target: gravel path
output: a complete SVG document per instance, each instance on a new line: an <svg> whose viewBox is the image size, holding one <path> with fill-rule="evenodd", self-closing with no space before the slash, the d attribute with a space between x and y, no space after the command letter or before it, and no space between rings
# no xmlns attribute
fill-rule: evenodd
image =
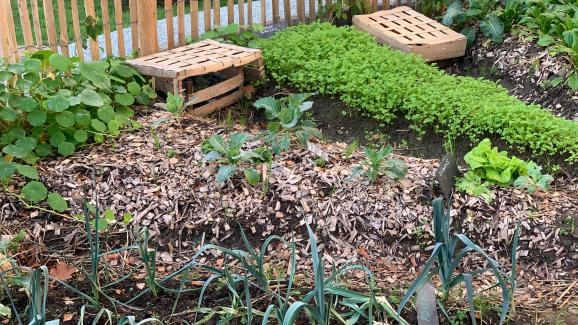
<svg viewBox="0 0 578 325"><path fill-rule="evenodd" d="M157 22L159 48L167 48L167 28L166 19L162 19ZM261 1L253 1L252 5L253 23L261 23ZM123 30L126 55L132 54L132 44L130 28L124 28ZM119 53L117 41L117 31L111 32L113 55L118 57ZM226 24L228 17L227 7L220 7L220 16L221 24ZM191 34L190 14L185 16L185 33L188 38ZM202 11L198 13L199 30L201 34L204 30L204 15ZM268 22L273 19L271 2L266 4L266 14ZM106 57L104 50L104 36L100 35L98 39L102 58ZM292 14L295 15L297 11L296 0L290 0ZM279 7L279 13L283 18L284 12L284 3L280 0ZM234 5L234 20L238 22L238 5ZM175 17L174 21L175 42L178 38L177 32L177 22ZM71 53L76 53L76 44L72 43L70 46ZM90 60L90 52L85 50L85 58ZM309 6L306 2L305 14L309 15ZM245 17L247 14L247 10L248 6L245 1ZM213 11L211 9L211 20L214 21ZM316 11L318 7L317 1L315 1Z"/></svg>

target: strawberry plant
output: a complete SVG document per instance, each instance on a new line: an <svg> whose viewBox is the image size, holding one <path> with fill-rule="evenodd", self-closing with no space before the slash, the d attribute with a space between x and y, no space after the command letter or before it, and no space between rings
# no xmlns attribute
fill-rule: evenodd
<svg viewBox="0 0 578 325"><path fill-rule="evenodd" d="M68 156L87 144L104 142L105 137L116 137L123 128L137 126L131 119L133 112L130 106L135 103L148 104L157 95L144 79L134 70L117 59L109 59L101 61L81 62L76 58L70 59L59 54L48 51L39 51L23 59L20 63L0 64L0 181L6 186L13 175L18 174L27 180L27 184L21 189L21 198L28 204L37 204L47 199L48 206L59 213L67 209L66 201L56 193L50 193L40 180L34 165L40 158L55 155Z"/></svg>

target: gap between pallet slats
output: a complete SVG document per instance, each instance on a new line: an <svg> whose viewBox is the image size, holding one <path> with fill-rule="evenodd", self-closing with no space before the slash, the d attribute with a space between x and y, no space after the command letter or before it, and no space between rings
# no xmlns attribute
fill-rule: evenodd
<svg viewBox="0 0 578 325"><path fill-rule="evenodd" d="M117 37L119 56L124 58L126 54L125 51L124 36L123 15L122 0L114 0L115 10L115 21L117 33Z"/></svg>
<svg viewBox="0 0 578 325"><path fill-rule="evenodd" d="M185 28L185 0L177 0L177 9L178 31L178 45L183 47L186 43Z"/></svg>
<svg viewBox="0 0 578 325"><path fill-rule="evenodd" d="M108 10L108 0L102 0L100 1L101 7L102 21L103 25L103 29L105 44L105 50L107 57L109 57L113 55L112 48L112 43L110 25L110 18Z"/></svg>
<svg viewBox="0 0 578 325"><path fill-rule="evenodd" d="M167 39L168 49L170 49L174 48L174 28L173 13L172 0L165 0L164 2L164 6L166 21Z"/></svg>
<svg viewBox="0 0 578 325"><path fill-rule="evenodd" d="M198 9L198 0L190 0L190 11L191 33L191 37L193 40L198 39L199 35L199 30Z"/></svg>
<svg viewBox="0 0 578 325"><path fill-rule="evenodd" d="M31 23L29 15L28 6L26 0L18 0L18 6L23 35L26 48L26 50L30 51L34 50L34 41L31 27Z"/></svg>
<svg viewBox="0 0 578 325"><path fill-rule="evenodd" d="M140 53L139 36L139 31L138 8L138 0L129 0L129 6L131 26L131 41L132 49L133 53Z"/></svg>
<svg viewBox="0 0 578 325"><path fill-rule="evenodd" d="M71 0L72 17L73 29L76 44L75 47L77 52L77 56L79 57L81 61L84 60L84 51L82 41L80 25L77 0Z"/></svg>

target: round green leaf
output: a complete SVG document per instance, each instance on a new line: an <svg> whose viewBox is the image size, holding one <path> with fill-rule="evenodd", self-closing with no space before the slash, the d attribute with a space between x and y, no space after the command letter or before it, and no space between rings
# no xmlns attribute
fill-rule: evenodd
<svg viewBox="0 0 578 325"><path fill-rule="evenodd" d="M54 210L61 213L68 209L68 205L67 203L61 195L56 193L49 193L48 196L47 201L50 207Z"/></svg>
<svg viewBox="0 0 578 325"><path fill-rule="evenodd" d="M107 126L101 121L97 119L93 119L91 122L91 126L98 132L104 133L107 129Z"/></svg>
<svg viewBox="0 0 578 325"><path fill-rule="evenodd" d="M116 94L115 98L115 102L123 106L129 106L133 104L134 102L134 97L130 94L124 93L126 94Z"/></svg>
<svg viewBox="0 0 578 325"><path fill-rule="evenodd" d="M43 157L49 156L52 152L52 147L50 144L44 143L43 144L39 144L36 148L35 151L38 156Z"/></svg>
<svg viewBox="0 0 578 325"><path fill-rule="evenodd" d="M127 85L128 92L134 96L135 96L139 95L141 91L141 87L140 86L137 82L133 81L131 83L130 81Z"/></svg>
<svg viewBox="0 0 578 325"><path fill-rule="evenodd" d="M68 156L73 154L75 150L75 146L73 143L69 142L63 142L58 145L58 153L62 155L63 156Z"/></svg>
<svg viewBox="0 0 578 325"><path fill-rule="evenodd" d="M101 97L98 93L91 89L85 88L80 94L80 98L82 103L89 106L99 107L103 105L104 103L103 99Z"/></svg>
<svg viewBox="0 0 578 325"><path fill-rule="evenodd" d="M120 126L121 126L119 121L115 120L110 120L108 123L108 128L109 132L113 135L117 135L119 134Z"/></svg>
<svg viewBox="0 0 578 325"><path fill-rule="evenodd" d="M73 113L69 111L65 111L56 115L55 119L58 124L65 128L67 128L71 127L75 124L75 120L74 115Z"/></svg>
<svg viewBox="0 0 578 325"><path fill-rule="evenodd" d="M109 106L102 106L104 107L100 107L97 111L97 115L101 121L102 120L104 122L108 122L114 118L115 113L113 108Z"/></svg>
<svg viewBox="0 0 578 325"><path fill-rule="evenodd" d="M67 98L60 94L57 95L52 97L47 100L47 105L50 110L54 112L61 112L65 110L69 107L69 102Z"/></svg>
<svg viewBox="0 0 578 325"><path fill-rule="evenodd" d="M29 178L29 179L38 180L38 172L33 166L25 165L17 165L16 168L18 172L19 173L23 176Z"/></svg>
<svg viewBox="0 0 578 325"><path fill-rule="evenodd" d="M5 106L6 107L0 107L0 120L5 120L3 121L11 122L16 121L16 120L18 117L18 112L10 108Z"/></svg>
<svg viewBox="0 0 578 325"><path fill-rule="evenodd" d="M56 53L52 55L51 55L49 59L50 64L56 69L60 71L67 71L69 70L70 60L62 55Z"/></svg>
<svg viewBox="0 0 578 325"><path fill-rule="evenodd" d="M94 137L94 142L97 143L102 143L104 140L104 136L101 134L94 134L93 139Z"/></svg>
<svg viewBox="0 0 578 325"><path fill-rule="evenodd" d="M90 112L89 112L85 110L79 110L75 112L75 120L77 124L82 126L87 127L91 122L91 117Z"/></svg>
<svg viewBox="0 0 578 325"><path fill-rule="evenodd" d="M27 119L31 126L39 126L44 124L48 115L45 112L37 110L34 111L28 114Z"/></svg>
<svg viewBox="0 0 578 325"><path fill-rule="evenodd" d="M52 133L49 139L49 143L54 147L57 147L66 140L66 138L64 134L62 132L58 131L53 133Z"/></svg>
<svg viewBox="0 0 578 325"><path fill-rule="evenodd" d="M26 112L31 112L37 108L38 104L33 98L20 96L11 96L9 100L9 105L13 108Z"/></svg>
<svg viewBox="0 0 578 325"><path fill-rule="evenodd" d="M76 130L74 134L74 138L77 142L82 143L86 142L88 138L88 133L84 130Z"/></svg>
<svg viewBox="0 0 578 325"><path fill-rule="evenodd" d="M3 180L8 179L13 175L16 170L16 164L3 160L0 156L0 180Z"/></svg>
<svg viewBox="0 0 578 325"><path fill-rule="evenodd" d="M37 203L47 198L47 190L45 186L40 182L36 181L31 181L22 188L21 192L25 200L33 203Z"/></svg>

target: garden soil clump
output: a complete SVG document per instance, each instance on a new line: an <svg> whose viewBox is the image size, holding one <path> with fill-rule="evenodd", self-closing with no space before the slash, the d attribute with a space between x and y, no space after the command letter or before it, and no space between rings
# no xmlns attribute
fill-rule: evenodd
<svg viewBox="0 0 578 325"><path fill-rule="evenodd" d="M528 103L535 103L551 110L555 114L578 122L578 93L571 90L564 82L568 75L573 71L573 67L563 55L551 56L548 52L548 48L539 46L534 42L515 35L510 35L501 43L495 43L488 40L478 39L472 49L468 50L465 58L439 63L447 72L455 74L482 77L498 81L509 90L510 94Z"/></svg>
<svg viewBox="0 0 578 325"><path fill-rule="evenodd" d="M380 283L389 287L414 280L433 245L431 200L438 195L435 183L436 160L399 156L409 167L407 177L397 183L383 177L374 185L363 178L349 179L352 168L364 158L360 151L348 158L344 156L345 143L317 142L315 146L327 154L328 161L320 166L317 155L304 148L294 148L274 159L268 185L249 186L242 177L226 183L215 183L216 165L204 162L201 147L204 140L215 134L226 136L237 130L258 134L259 128L235 126L231 129L214 125L215 121L183 116L175 121L168 113L156 112L139 119L143 126L140 130L122 135L114 142L86 148L73 156L41 162L38 167L43 181L51 190L69 198L70 216L81 211L85 188L94 205L94 195L98 194L99 206L113 210L119 216L128 211L134 216L128 231L133 234L146 227L150 230L161 264L176 265L186 262L201 243L213 242L233 246L241 246L239 226L246 231L251 242L258 244L272 233L294 239L306 249L305 223L314 224L327 267L357 259L365 262L376 272ZM452 200L453 230L465 233L504 265L509 265L511 240L517 221L522 225L519 254L520 267L517 297L521 306L555 306L556 294L549 300L539 296L546 290L563 290L548 284L578 279L578 249L575 234L565 228L565 219L578 217L578 189L576 184L558 180L550 191L531 195L518 189L497 189L491 205L478 198L455 194ZM36 211L25 210L19 201L3 192L0 196L0 212L3 231L15 233L20 229L30 229L31 241L51 244L37 246L37 256L50 256L64 247L83 246L82 223ZM467 263L473 267L482 265L482 261L472 256ZM566 297L577 296L577 286L566 292ZM576 302L569 300L566 305L574 309ZM116 241L122 246L122 237Z"/></svg>

